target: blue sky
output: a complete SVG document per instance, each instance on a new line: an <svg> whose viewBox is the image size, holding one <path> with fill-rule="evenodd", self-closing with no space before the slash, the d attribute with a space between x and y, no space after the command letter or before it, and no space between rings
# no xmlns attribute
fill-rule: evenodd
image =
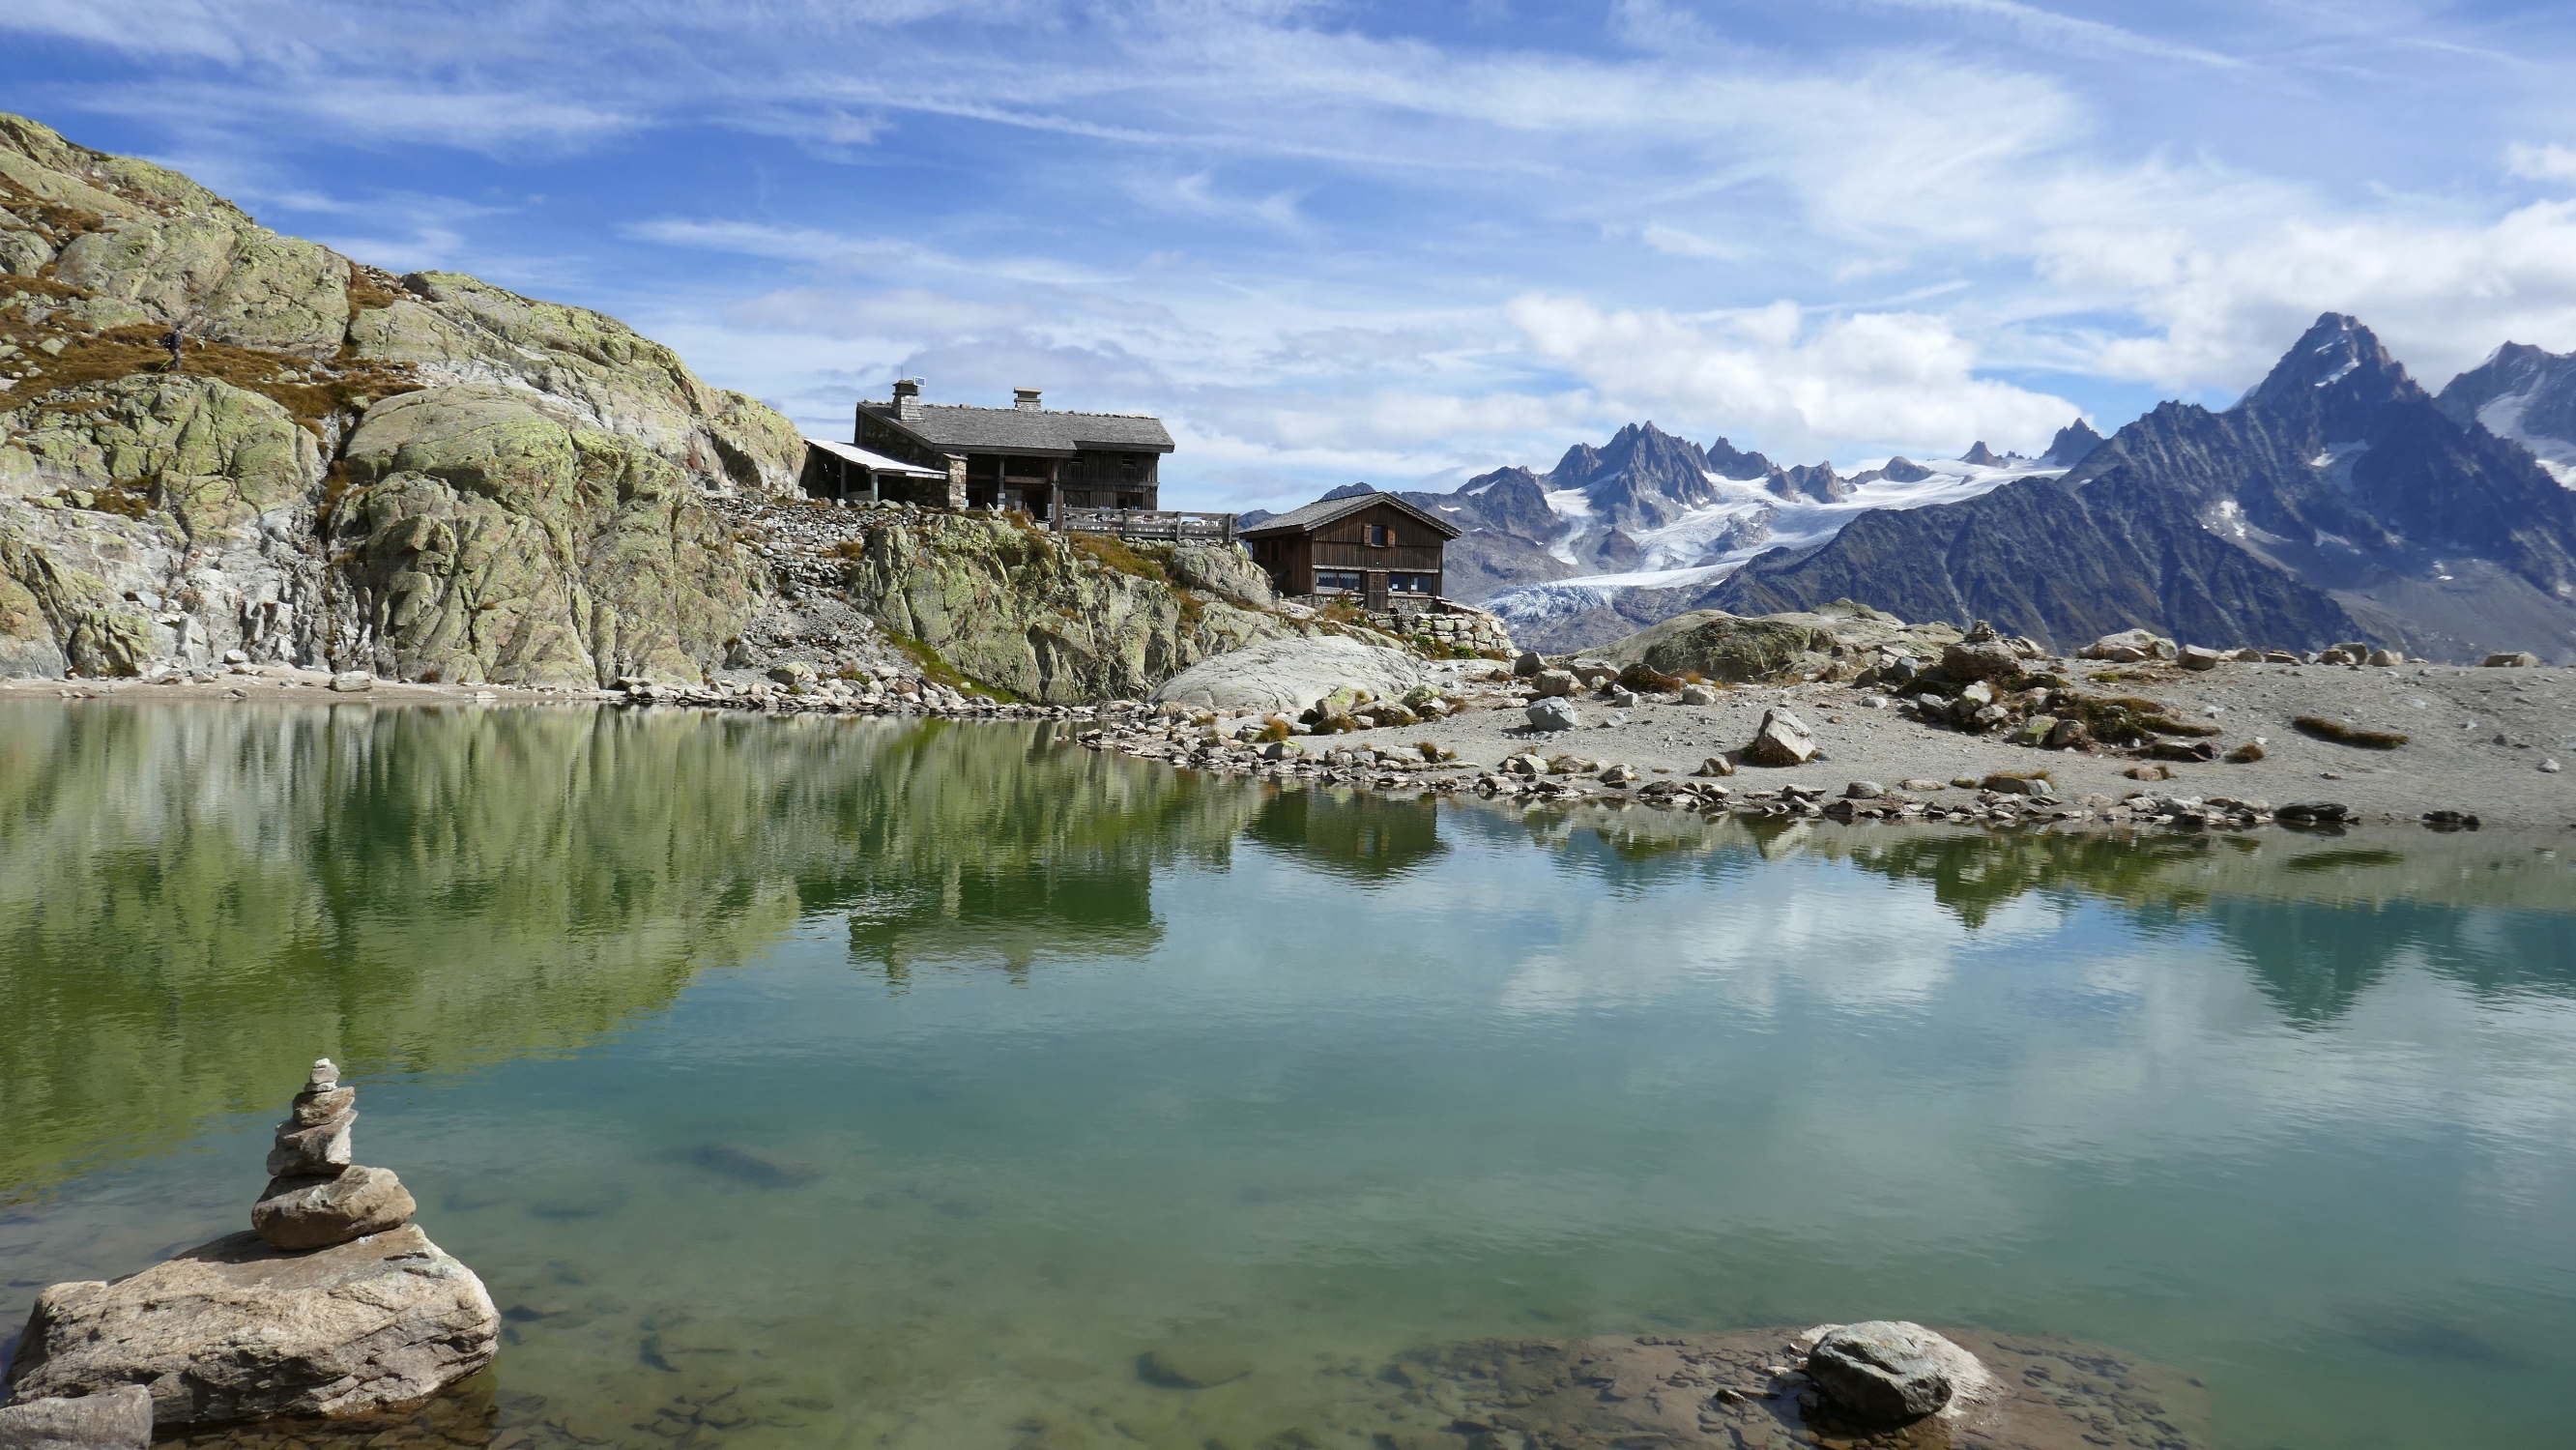
<svg viewBox="0 0 2576 1450"><path fill-rule="evenodd" d="M2576 350L2576 19L2565 6L2340 0L2030 4L2015 0L1640 0L1603 4L1022 3L1018 1L416 0L399 7L290 0L15 0L0 13L2 100L85 143L181 166L272 224L391 268L450 267L620 316L822 436L845 437L850 402L917 374L934 400L1004 402L1012 385L1042 386L1051 405L1161 413L1179 438L1165 497L1183 507L1278 505L1346 480L1441 488L1503 462L1547 466L1568 445L1637 419L1802 461L1959 452L1974 438L2031 452L2078 411L2108 431L2163 397L2229 402L2322 310L2359 314L2433 387L2507 339Z"/></svg>

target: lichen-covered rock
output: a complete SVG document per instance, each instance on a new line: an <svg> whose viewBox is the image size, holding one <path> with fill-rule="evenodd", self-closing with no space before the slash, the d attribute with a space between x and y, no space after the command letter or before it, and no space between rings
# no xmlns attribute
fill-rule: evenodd
<svg viewBox="0 0 2576 1450"><path fill-rule="evenodd" d="M1716 610L1694 611L1659 623L1606 648L1605 657L1618 664L1641 663L1663 674L1742 682L1788 678L1825 671L1835 666L1837 649L1846 657L1887 646L1934 650L1960 637L1958 632L1945 626L1910 626L1864 606L1838 601L1812 612L1748 618Z"/></svg>
<svg viewBox="0 0 2576 1450"><path fill-rule="evenodd" d="M1161 563L1174 582L1193 590L1211 594L1249 609L1270 610L1279 602L1272 579L1240 545L1184 543L1171 547Z"/></svg>
<svg viewBox="0 0 2576 1450"><path fill-rule="evenodd" d="M601 685L623 674L691 679L716 662L754 604L752 568L676 467L634 440L573 426L533 395L486 385L460 385L404 394L372 407L346 447L351 487L333 512L332 539L352 605L342 651L398 678Z"/></svg>
<svg viewBox="0 0 2576 1450"><path fill-rule="evenodd" d="M349 320L350 263L325 247L263 229L232 204L176 172L136 159L110 156L70 144L49 129L20 117L0 117L0 172L17 190L54 205L53 222L60 239L35 238L49 251L56 281L131 305L158 324L181 323L198 336L301 356L322 357L338 351Z"/></svg>
<svg viewBox="0 0 2576 1450"><path fill-rule="evenodd" d="M966 676L1034 700L1057 703L1139 696L1204 658L1299 632L1277 617L1186 594L1164 579L1105 565L1064 538L1004 517L889 511L872 519L849 545L845 584L852 603L898 633L930 646Z"/></svg>
<svg viewBox="0 0 2576 1450"><path fill-rule="evenodd" d="M543 395L562 407L569 422L636 440L700 480L753 490L783 493L794 490L805 452L801 436L784 417L740 394L713 388L698 379L672 351L597 311L528 299L463 274L425 271L402 279L408 296L385 307L362 311L348 325L348 342L353 357L410 364L427 380L513 387Z"/></svg>
<svg viewBox="0 0 2576 1450"><path fill-rule="evenodd" d="M414 1407L491 1362L500 1319L480 1278L410 1225L314 1253L286 1254L247 1231L217 1239L122 1280L57 1283L40 1293L10 1370L15 1399L97 1393L136 1383L151 1391L156 1422L164 1426L281 1415L339 1418Z"/></svg>
<svg viewBox="0 0 2576 1450"><path fill-rule="evenodd" d="M0 416L11 442L0 446L0 669L15 674L131 675L157 660L204 664L235 648L260 658L305 659L320 641L322 560L311 534L325 470L320 442L273 400L214 379L140 374L70 391Z"/></svg>
<svg viewBox="0 0 2576 1450"><path fill-rule="evenodd" d="M134 304L159 323L184 323L192 334L257 348L314 357L336 352L349 321L349 261L316 244L275 234L208 193L205 209L170 217L138 216L113 219L63 246L55 265L56 280Z"/></svg>

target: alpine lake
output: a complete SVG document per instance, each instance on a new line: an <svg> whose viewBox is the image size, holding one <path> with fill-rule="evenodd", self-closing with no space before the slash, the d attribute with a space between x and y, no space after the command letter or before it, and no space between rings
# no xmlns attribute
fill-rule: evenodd
<svg viewBox="0 0 2576 1450"><path fill-rule="evenodd" d="M270 1130L318 1054L359 1087L358 1160L399 1171L432 1238L481 1273L508 1323L496 1365L402 1425L198 1430L186 1444L1263 1450L1581 1445L1580 1426L1476 1422L1431 1381L1603 1335L1647 1339L1890 1317L2046 1346L2159 1389L2160 1425L2071 1443L2249 1447L2565 1446L2576 1426L2576 838L2374 830L2141 837L1716 822L1648 809L1532 810L1279 789L1083 751L1065 727L553 708L197 705L45 700L0 703L0 1337L51 1281L117 1277L246 1224Z"/></svg>

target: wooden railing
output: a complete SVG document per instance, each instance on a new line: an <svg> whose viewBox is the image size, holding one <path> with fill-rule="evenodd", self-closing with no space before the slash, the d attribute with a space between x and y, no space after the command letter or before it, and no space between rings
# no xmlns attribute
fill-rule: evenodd
<svg viewBox="0 0 2576 1450"><path fill-rule="evenodd" d="M1235 514L1104 508L1061 508L1056 525L1060 531L1108 534L1127 539L1167 541L1201 541L1231 544L1235 539Z"/></svg>

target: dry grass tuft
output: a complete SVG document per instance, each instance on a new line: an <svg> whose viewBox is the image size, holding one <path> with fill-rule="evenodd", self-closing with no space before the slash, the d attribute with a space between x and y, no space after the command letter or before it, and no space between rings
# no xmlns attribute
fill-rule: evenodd
<svg viewBox="0 0 2576 1450"><path fill-rule="evenodd" d="M2293 721L2293 728L2313 738L2360 748L2379 750L2394 750L2408 743L2409 737L2402 733L2370 730L2318 716L2300 716Z"/></svg>

